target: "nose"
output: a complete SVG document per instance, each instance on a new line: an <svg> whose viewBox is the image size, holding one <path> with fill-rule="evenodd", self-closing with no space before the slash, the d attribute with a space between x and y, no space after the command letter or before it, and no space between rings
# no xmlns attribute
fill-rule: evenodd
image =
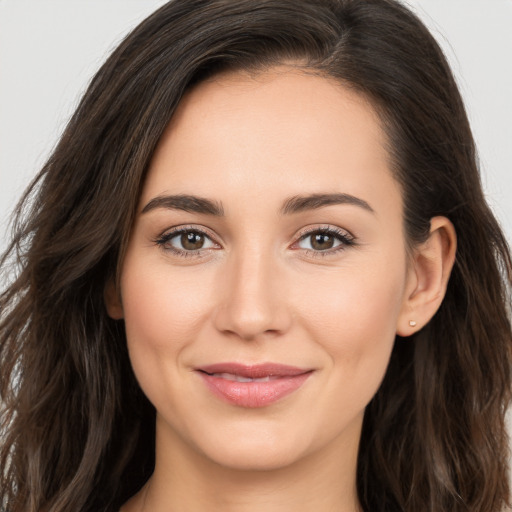
<svg viewBox="0 0 512 512"><path fill-rule="evenodd" d="M289 329L292 317L287 299L287 291L284 277L277 264L273 259L263 252L256 253L249 250L242 254L233 256L226 270L226 274L221 277L220 293L219 301L215 316L215 327L223 333L233 335L245 340L253 340L264 337L276 336L285 332Z"/></svg>

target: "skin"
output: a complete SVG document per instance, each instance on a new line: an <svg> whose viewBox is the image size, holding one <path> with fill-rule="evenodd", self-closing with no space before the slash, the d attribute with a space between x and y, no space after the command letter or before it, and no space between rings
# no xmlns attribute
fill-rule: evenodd
<svg viewBox="0 0 512 512"><path fill-rule="evenodd" d="M323 511L352 512L360 510L355 487L357 453L364 410L383 380L396 333L406 337L422 327L436 311L443 297L455 252L455 232L446 218L433 218L430 240L410 253L404 238L401 191L389 168L385 134L371 105L362 97L331 80L284 65L254 76L242 73L223 74L199 85L185 96L156 150L141 196L138 213L121 272L120 289L110 283L106 291L107 310L113 318L124 318L131 361L140 385L157 410L156 470L146 486L122 508L122 512L155 511ZM227 361L249 364L275 362L314 370L309 379L293 393L266 407L249 409L224 402L210 392L195 370L198 366ZM154 198L179 194L198 196L222 205L223 216L165 207L145 208ZM282 209L291 197L333 193L350 195L368 204L337 203L284 214ZM207 233L203 248L184 255L180 235L162 241L162 236L180 227ZM327 228L336 230L331 249L313 247L311 234Z"/></svg>

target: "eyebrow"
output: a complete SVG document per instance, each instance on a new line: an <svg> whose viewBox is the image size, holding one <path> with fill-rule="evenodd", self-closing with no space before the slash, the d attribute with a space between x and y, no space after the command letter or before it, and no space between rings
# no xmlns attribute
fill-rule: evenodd
<svg viewBox="0 0 512 512"><path fill-rule="evenodd" d="M209 199L191 195L180 194L178 195L174 195L158 196L149 201L143 209L142 212L143 214L155 209L160 208L180 210L192 213L196 213L217 216L224 216L224 211L222 205L215 201Z"/></svg>
<svg viewBox="0 0 512 512"><path fill-rule="evenodd" d="M321 208L332 205L352 205L360 207L372 213L375 213L372 207L364 200L349 194L341 193L333 193L329 194L314 194L303 196L294 196L286 200L281 209L281 214L288 215ZM217 216L219 217L224 216L224 210L221 203L205 198L192 195L182 194L177 195L172 195L158 196L149 201L142 210L143 214L158 208L180 210L192 213L196 213Z"/></svg>
<svg viewBox="0 0 512 512"><path fill-rule="evenodd" d="M295 196L287 200L284 204L281 210L281 214L292 214L324 207L332 205L342 205L344 204L358 206L372 213L375 213L372 207L364 200L349 194L341 193L334 193L330 194L315 194L304 196Z"/></svg>

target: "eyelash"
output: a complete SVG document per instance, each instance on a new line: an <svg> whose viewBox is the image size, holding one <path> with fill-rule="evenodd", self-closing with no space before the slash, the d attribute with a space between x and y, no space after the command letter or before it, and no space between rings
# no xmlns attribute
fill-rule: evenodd
<svg viewBox="0 0 512 512"><path fill-rule="evenodd" d="M200 234L217 245L213 240L212 236L205 231L199 228L191 226L186 226L178 228L166 232L159 236L154 242L157 245L164 251L168 251L182 257L196 257L200 256L202 252L208 249L186 250L179 249L168 244L172 239L184 234L191 233Z"/></svg>
<svg viewBox="0 0 512 512"><path fill-rule="evenodd" d="M300 234L298 240L292 246L296 246L302 241L314 235L324 235L331 236L341 242L337 247L330 249L323 250L304 249L309 256L318 257L327 257L345 250L349 247L352 247L356 245L356 241L355 237L346 231L332 226L327 227L318 227L304 231Z"/></svg>
<svg viewBox="0 0 512 512"><path fill-rule="evenodd" d="M355 237L346 231L332 227L317 227L312 229L306 230L299 234L298 240L292 244L291 248L298 251L301 247L294 247L311 236L320 234L334 237L341 243L334 248L323 250L303 249L309 256L318 257L322 257L331 256L352 246L357 245ZM205 251L212 248L203 248L195 250L185 250L176 248L168 244L171 240L181 235L189 233L199 234L210 240L213 244L218 245L207 232L199 228L191 226L185 226L183 227L174 229L166 232L155 239L154 243L159 246L162 250L171 252L181 257L199 257Z"/></svg>

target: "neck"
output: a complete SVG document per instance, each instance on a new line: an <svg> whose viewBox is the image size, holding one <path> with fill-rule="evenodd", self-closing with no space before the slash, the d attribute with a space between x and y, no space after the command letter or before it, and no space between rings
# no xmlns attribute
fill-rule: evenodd
<svg viewBox="0 0 512 512"><path fill-rule="evenodd" d="M176 511L199 512L262 512L310 512L357 512L361 510L357 497L356 483L357 443L348 444L341 439L335 439L329 446L290 465L276 469L244 469L227 467L217 464L196 451L182 441L177 442L157 419L156 460L155 471L145 487L122 508L122 512L172 512Z"/></svg>

